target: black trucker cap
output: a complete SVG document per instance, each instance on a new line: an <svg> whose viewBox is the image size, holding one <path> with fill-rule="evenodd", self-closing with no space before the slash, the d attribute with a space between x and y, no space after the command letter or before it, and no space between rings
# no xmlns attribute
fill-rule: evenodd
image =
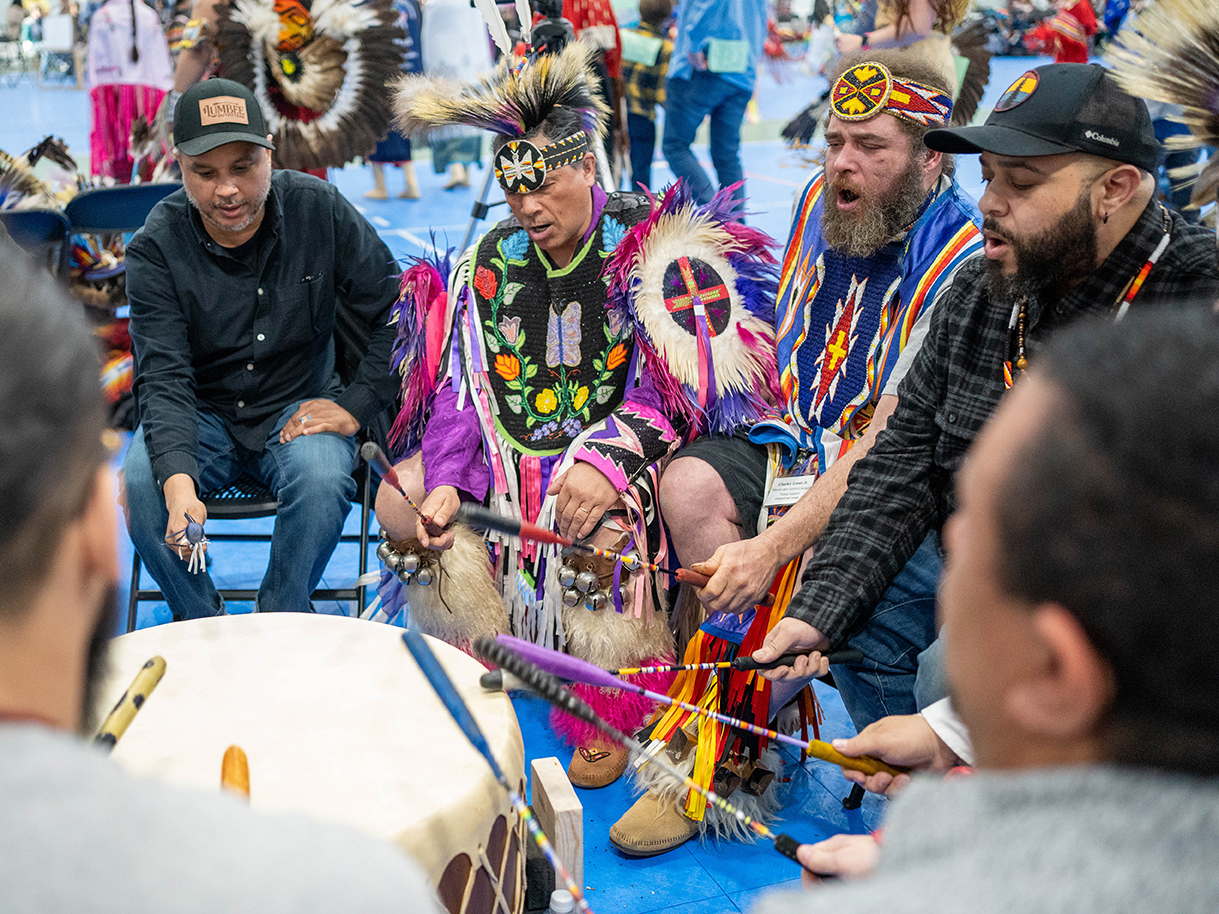
<svg viewBox="0 0 1219 914"><path fill-rule="evenodd" d="M1047 65L1027 71L1005 91L982 126L933 129L926 134L924 142L929 149L950 153L989 153L1017 157L1031 157L1081 152L1136 166L1149 172L1156 171L1158 146L1145 102L1124 92L1101 65L1068 63Z"/></svg>
<svg viewBox="0 0 1219 914"><path fill-rule="evenodd" d="M180 151L188 155L201 155L219 146L233 142L246 142L273 149L262 113L252 92L243 85L231 80L216 78L198 82L183 93L174 112L173 133L174 143Z"/></svg>

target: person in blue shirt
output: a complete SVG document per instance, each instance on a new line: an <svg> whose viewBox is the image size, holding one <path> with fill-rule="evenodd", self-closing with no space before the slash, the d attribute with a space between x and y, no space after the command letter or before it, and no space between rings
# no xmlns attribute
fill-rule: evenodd
<svg viewBox="0 0 1219 914"><path fill-rule="evenodd" d="M703 119L710 116L710 151L720 189L744 181L739 152L741 123L752 94L766 32L767 10L766 0L683 0L678 9L677 36L669 67L666 84L666 116L661 149L675 175L687 181L700 205L708 202L716 190L689 148ZM744 200L743 183L734 194Z"/></svg>

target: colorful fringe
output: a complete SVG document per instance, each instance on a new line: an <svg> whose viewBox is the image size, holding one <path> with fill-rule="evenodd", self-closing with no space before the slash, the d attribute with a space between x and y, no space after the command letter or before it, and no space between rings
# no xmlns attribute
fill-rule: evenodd
<svg viewBox="0 0 1219 914"><path fill-rule="evenodd" d="M401 408L389 432L389 443L396 458L403 456L417 446L422 437L428 402L436 388L447 332L445 313L447 302L447 286L452 267L451 258L453 250L449 248L442 257L437 253L431 258L415 258L403 273L399 297L391 313L391 321L397 325L397 336L391 354L391 371L401 375Z"/></svg>

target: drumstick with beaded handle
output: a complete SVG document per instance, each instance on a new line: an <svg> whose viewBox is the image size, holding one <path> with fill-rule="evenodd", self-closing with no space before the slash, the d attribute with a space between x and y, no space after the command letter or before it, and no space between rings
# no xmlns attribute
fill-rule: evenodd
<svg viewBox="0 0 1219 914"><path fill-rule="evenodd" d="M166 669L166 662L161 656L157 655L144 663L140 670L103 722L94 739L95 744L112 750L163 676Z"/></svg>
<svg viewBox="0 0 1219 914"><path fill-rule="evenodd" d="M408 629L401 637L439 698L472 745L485 759L497 781L507 793L514 809L526 825L534 841L574 899L577 909L584 914L592 914L581 889L575 882L569 871L557 854L531 811L503 772L476 720L421 633Z"/></svg>
<svg viewBox="0 0 1219 914"><path fill-rule="evenodd" d="M444 528L435 523L429 515L425 515L414 501L406 492L400 481L398 475L382 449L375 442L367 441L361 445L360 451L361 457L375 467L382 478L401 494L408 504L423 523L425 529L430 536L438 536L444 533Z"/></svg>
<svg viewBox="0 0 1219 914"><path fill-rule="evenodd" d="M713 791L702 786L657 755L649 757L644 748L638 741L608 724L585 702L565 688L556 677L535 665L510 648L486 636L475 641L474 649L479 656L516 676L528 688L559 709L596 728L613 740L646 759L675 780L704 796L706 800L760 836L773 842L776 850L797 863L796 852L800 843L789 835L777 833L718 795Z"/></svg>
<svg viewBox="0 0 1219 914"><path fill-rule="evenodd" d="M739 729L798 747L816 758L869 775L883 771L895 776L905 772L871 756L850 757L839 752L828 743L816 739L806 742L800 739L682 701L618 678L604 669L577 658L506 635L498 635L496 640L549 673L566 679L600 687L615 688L639 694L654 701L676 707Z"/></svg>
<svg viewBox="0 0 1219 914"><path fill-rule="evenodd" d="M750 656L739 656L730 661L699 663L695 664L626 668L606 671L618 676L690 671L729 669L741 671L768 670L783 666L792 666L801 653L786 653L771 661L765 662L756 661ZM849 648L844 650L828 652L824 656L831 665L853 663L859 662L864 657L861 651Z"/></svg>

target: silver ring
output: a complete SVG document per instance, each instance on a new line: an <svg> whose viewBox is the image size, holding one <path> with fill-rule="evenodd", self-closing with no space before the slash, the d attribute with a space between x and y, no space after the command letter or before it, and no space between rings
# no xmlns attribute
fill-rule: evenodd
<svg viewBox="0 0 1219 914"><path fill-rule="evenodd" d="M589 509L586 507L582 507L578 509L577 510L577 514L582 512L583 513L590 513Z"/></svg>
<svg viewBox="0 0 1219 914"><path fill-rule="evenodd" d="M305 416L301 417L299 421L303 423L312 419L311 414L306 414Z"/></svg>

